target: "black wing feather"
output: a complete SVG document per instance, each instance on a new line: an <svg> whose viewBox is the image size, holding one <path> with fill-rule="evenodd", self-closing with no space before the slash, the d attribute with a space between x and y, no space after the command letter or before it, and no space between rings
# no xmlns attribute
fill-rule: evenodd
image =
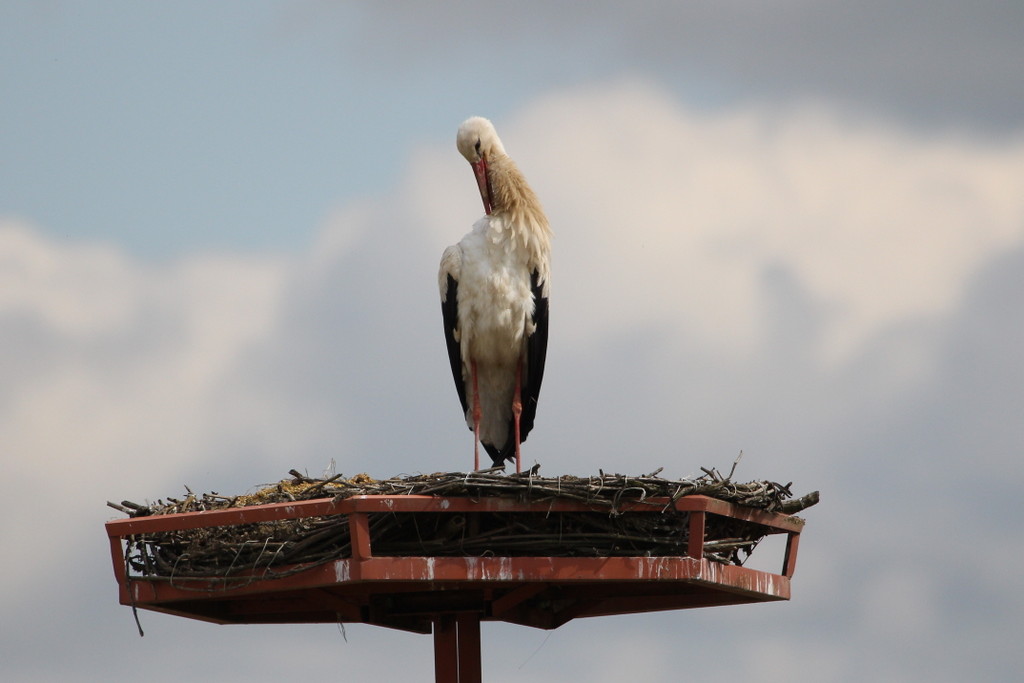
<svg viewBox="0 0 1024 683"><path fill-rule="evenodd" d="M523 381L522 392L523 411L520 419L521 440L525 441L533 427L545 365L548 337L549 301L543 294L538 272L534 271L531 277L531 284L535 305L532 321L535 326L534 332L527 340L526 358L527 364L527 372Z"/></svg>
<svg viewBox="0 0 1024 683"><path fill-rule="evenodd" d="M458 323L458 283L450 273L447 277L446 292L442 302L442 312L445 338L452 372L456 387L462 407L464 419L468 409L465 381L462 370L461 344L454 338Z"/></svg>

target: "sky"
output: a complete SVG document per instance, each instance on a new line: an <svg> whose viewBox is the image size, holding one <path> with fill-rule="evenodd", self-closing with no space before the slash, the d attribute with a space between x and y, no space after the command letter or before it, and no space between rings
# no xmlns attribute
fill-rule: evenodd
<svg viewBox="0 0 1024 683"><path fill-rule="evenodd" d="M139 3L6 0L0 4L0 465L8 513L0 522L0 655L6 680L271 680L296 676L374 680L397 666L409 680L432 680L431 638L367 626L218 626L142 611L143 639L117 594L102 524L118 516L104 501L147 501L192 491L244 492L297 470L389 475L468 469L473 441L461 418L442 337L436 278L439 257L482 213L471 171L455 149L455 129L469 115L488 116L546 208L554 230L550 341L544 389L524 458L548 476L609 471L695 477L703 466L727 470L742 449L736 478L792 481L795 494L820 489L823 502L809 510L790 602L581 620L549 632L501 624L483 624L486 681L661 681L729 675L743 681L1011 681L1024 667L1017 634L1024 619L1020 486L1024 448L1024 190L1024 4L807 0L603 3L448 3L291 1Z"/></svg>

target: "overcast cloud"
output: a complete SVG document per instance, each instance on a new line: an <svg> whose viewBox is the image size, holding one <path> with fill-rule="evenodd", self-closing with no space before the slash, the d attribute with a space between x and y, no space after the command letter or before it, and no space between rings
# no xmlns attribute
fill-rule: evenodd
<svg viewBox="0 0 1024 683"><path fill-rule="evenodd" d="M272 130L246 140L254 173L238 162L224 193L247 198L281 243L233 232L207 239L186 220L238 222L232 206L203 194L181 212L128 221L104 203L118 147L100 169L56 153L19 158L26 169L60 178L62 162L96 192L90 201L70 183L31 189L46 202L22 201L17 169L0 159L0 362L0 454L8 509L0 528L7 555L0 584L0 661L9 680L257 680L305 677L375 680L397 657L412 680L431 680L431 638L364 626L220 627L143 611L141 640L128 609L118 605L102 523L116 516L103 501L156 499L191 489L239 493L298 468L317 474L334 459L339 472L378 475L468 468L472 450L447 365L435 282L440 253L464 234L481 213L472 178L452 141L462 117L488 114L547 209L555 231L551 338L544 392L524 458L547 475L664 470L672 478L729 466L742 448L740 478L792 481L798 494L821 488L822 504L810 510L791 602L579 621L550 633L499 624L483 626L486 681L667 680L721 676L767 681L1012 680L1024 666L1016 635L1024 613L1019 577L1024 551L1016 489L1022 474L1024 230L1024 96L1008 65L1024 63L1010 30L1021 18L987 5L906 4L898 17L890 5L786 2L773 7L737 2L634 7L627 13L598 6L584 17L542 7L508 17L492 53L476 50L497 20L492 6L391 4L260 3L262 22L240 34L275 46L304 43L329 81L354 50L365 53L374 97L348 103L353 118L369 121L340 156L314 125L309 138L287 127L290 142L320 153L276 153ZM164 190L217 177L217 158L181 152L157 135ZM357 176L363 161L393 168L358 192L323 180L336 167ZM311 75L277 53L276 71L255 80L287 91ZM231 137L231 99L196 117ZM66 5L55 10L17 16L28 32L63 18ZM212 37L234 35L216 14L205 29ZM44 131L18 118L24 140L40 141ZM173 17L185 27L204 23L195 9ZM86 224L107 214L125 226L99 229ZM5 149L23 149L10 133L0 133ZM177 221L181 233L147 235ZM8 74L14 92L28 93L24 81ZM279 100L252 96L272 113ZM419 97L433 87L445 103ZM70 108L55 120L76 122Z"/></svg>
<svg viewBox="0 0 1024 683"><path fill-rule="evenodd" d="M913 0L897 3L876 0L854 3L832 0L639 2L628 5L600 0L589 4L585 12L575 5L534 0L509 5L461 0L435 7L405 0L361 3L360 22L352 22L347 10L326 28L351 27L336 43L351 54L370 55L368 66L409 73L408 53L418 55L413 70L437 65L457 79L480 62L496 66L492 79L461 82L466 89L504 87L506 71L536 75L535 84L583 74L641 71L700 95L726 101L757 99L780 101L809 98L839 101L856 109L869 109L907 117L917 123L942 126L969 126L1015 133L1024 121L1024 85L1017 69L1024 59L1019 30L1024 24L1024 5L993 0L966 3L949 0Z"/></svg>

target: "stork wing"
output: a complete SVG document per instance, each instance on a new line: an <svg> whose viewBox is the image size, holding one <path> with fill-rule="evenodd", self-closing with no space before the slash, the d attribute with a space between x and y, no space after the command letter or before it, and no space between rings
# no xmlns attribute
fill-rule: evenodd
<svg viewBox="0 0 1024 683"><path fill-rule="evenodd" d="M442 258L439 281L444 332L452 373L465 418L468 407L460 343L456 333L458 325L458 279L461 268L461 253L457 246L447 248Z"/></svg>
<svg viewBox="0 0 1024 683"><path fill-rule="evenodd" d="M523 410L520 421L521 439L524 442L533 425L544 371L548 337L549 299L543 292L544 283L540 282L538 272L534 271L531 277L531 286L535 304L533 317L534 331L527 339L526 358L527 371L522 388L522 396Z"/></svg>

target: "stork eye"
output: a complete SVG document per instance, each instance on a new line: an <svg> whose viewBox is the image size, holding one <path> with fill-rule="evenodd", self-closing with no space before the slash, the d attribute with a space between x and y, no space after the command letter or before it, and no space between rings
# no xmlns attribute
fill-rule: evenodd
<svg viewBox="0 0 1024 683"><path fill-rule="evenodd" d="M478 138L475 144L475 149L478 154L480 154L481 148L481 140Z"/></svg>

